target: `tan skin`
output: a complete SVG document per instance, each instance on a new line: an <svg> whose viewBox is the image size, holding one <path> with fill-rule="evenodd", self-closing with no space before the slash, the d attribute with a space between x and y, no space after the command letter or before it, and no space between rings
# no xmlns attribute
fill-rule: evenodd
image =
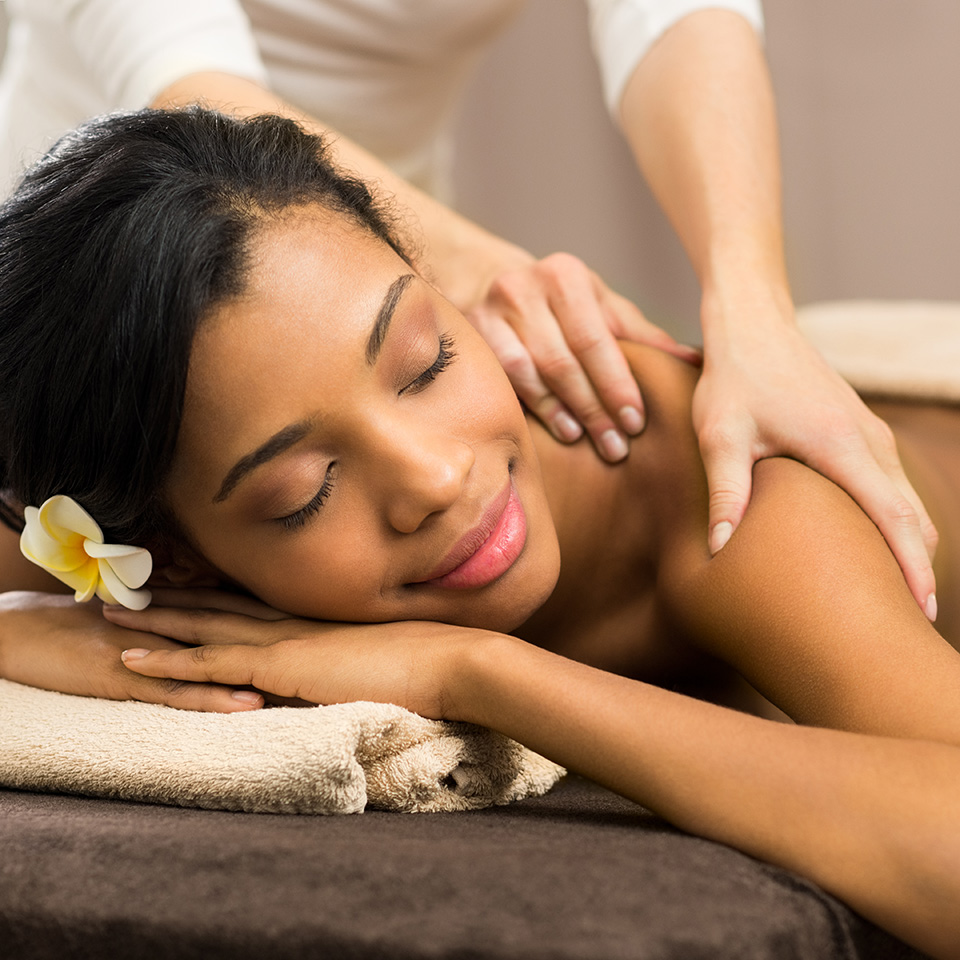
<svg viewBox="0 0 960 960"><path fill-rule="evenodd" d="M161 564L158 580L200 586L217 577L260 598L186 589L139 614L109 608L112 623L142 632L92 640L109 679L49 678L51 660L82 661L89 647L70 648L60 607L50 633L20 645L4 640L0 673L15 680L100 695L124 672L142 683L173 679L208 698L186 706L236 710L228 688L250 684L270 694L318 703L370 699L396 702L429 716L467 720L491 726L655 809L678 825L799 871L890 930L936 956L957 957L960 839L960 656L956 651L958 611L944 603L940 635L921 613L878 530L844 492L797 462L774 458L756 464L752 505L727 547L712 560L706 544L707 492L689 412L698 373L678 360L646 347L624 348L647 400L649 424L624 465L604 465L586 443L565 447L523 416L499 364L461 316L390 249L324 211L309 208L266 222L258 237L248 290L207 318L194 344L184 423L166 494L192 544ZM960 417L946 410L892 407L883 411L896 423L904 456L944 538L938 560L941 583L955 586L960 506L945 479L960 463ZM528 520L523 552L499 577L467 591L422 583L511 481ZM703 679L709 656L726 661L803 727L762 720L640 683ZM248 473L219 498L233 465L291 424L306 424L298 441ZM399 292L377 362L365 356L371 328L391 289ZM335 482L322 507L290 526L331 474ZM168 637L200 646L117 658L119 648L177 647ZM438 371L446 336L458 356Z"/></svg>

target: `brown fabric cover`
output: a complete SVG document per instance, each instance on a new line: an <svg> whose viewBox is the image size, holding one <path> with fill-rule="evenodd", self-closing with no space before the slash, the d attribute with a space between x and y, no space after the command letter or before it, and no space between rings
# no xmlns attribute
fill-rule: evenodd
<svg viewBox="0 0 960 960"><path fill-rule="evenodd" d="M586 781L570 778L546 796L480 812L413 815L375 812L339 817L263 815L185 809L85 798L0 790L0 950L7 960L133 960L364 958L483 958L599 960L689 958L708 960L832 960L915 960L920 956L867 923L810 883L722 846L677 832L641 808Z"/></svg>

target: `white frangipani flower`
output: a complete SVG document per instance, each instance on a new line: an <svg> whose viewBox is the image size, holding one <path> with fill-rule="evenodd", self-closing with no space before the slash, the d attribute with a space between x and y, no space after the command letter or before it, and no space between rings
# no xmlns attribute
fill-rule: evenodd
<svg viewBox="0 0 960 960"><path fill-rule="evenodd" d="M140 589L152 572L152 557L146 548L105 543L100 527L87 512L70 497L59 495L49 498L39 509L28 505L25 509L25 525L20 541L21 551L25 557L74 589L77 602L86 602L96 595L106 603L119 604L134 610L143 610L152 600L148 589Z"/></svg>

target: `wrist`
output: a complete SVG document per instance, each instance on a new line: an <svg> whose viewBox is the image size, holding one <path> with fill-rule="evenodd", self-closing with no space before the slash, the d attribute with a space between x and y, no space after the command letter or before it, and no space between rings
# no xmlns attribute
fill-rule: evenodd
<svg viewBox="0 0 960 960"><path fill-rule="evenodd" d="M527 644L517 638L487 630L477 630L472 636L465 638L461 649L454 652L443 699L443 719L473 723L482 726L498 729L499 710L497 704L501 696L503 678L517 669L517 661Z"/></svg>
<svg viewBox="0 0 960 960"><path fill-rule="evenodd" d="M774 335L795 329L795 312L789 286L778 278L754 274L744 275L727 274L718 282L704 283L700 314L705 355L722 350L732 340L746 337Z"/></svg>

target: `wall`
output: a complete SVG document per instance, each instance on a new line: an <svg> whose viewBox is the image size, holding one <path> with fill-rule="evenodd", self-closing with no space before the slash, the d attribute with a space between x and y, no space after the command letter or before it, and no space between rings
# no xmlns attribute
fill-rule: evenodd
<svg viewBox="0 0 960 960"><path fill-rule="evenodd" d="M767 49L781 116L788 262L797 302L850 297L960 299L960 110L960 3L947 0L766 0ZM596 70L589 49L583 0L533 0L484 65L475 83L460 125L458 183L461 206L476 218L540 254L563 248L582 256L615 286L678 334L696 338L697 294L694 278L679 247L633 168L631 159L601 104Z"/></svg>

